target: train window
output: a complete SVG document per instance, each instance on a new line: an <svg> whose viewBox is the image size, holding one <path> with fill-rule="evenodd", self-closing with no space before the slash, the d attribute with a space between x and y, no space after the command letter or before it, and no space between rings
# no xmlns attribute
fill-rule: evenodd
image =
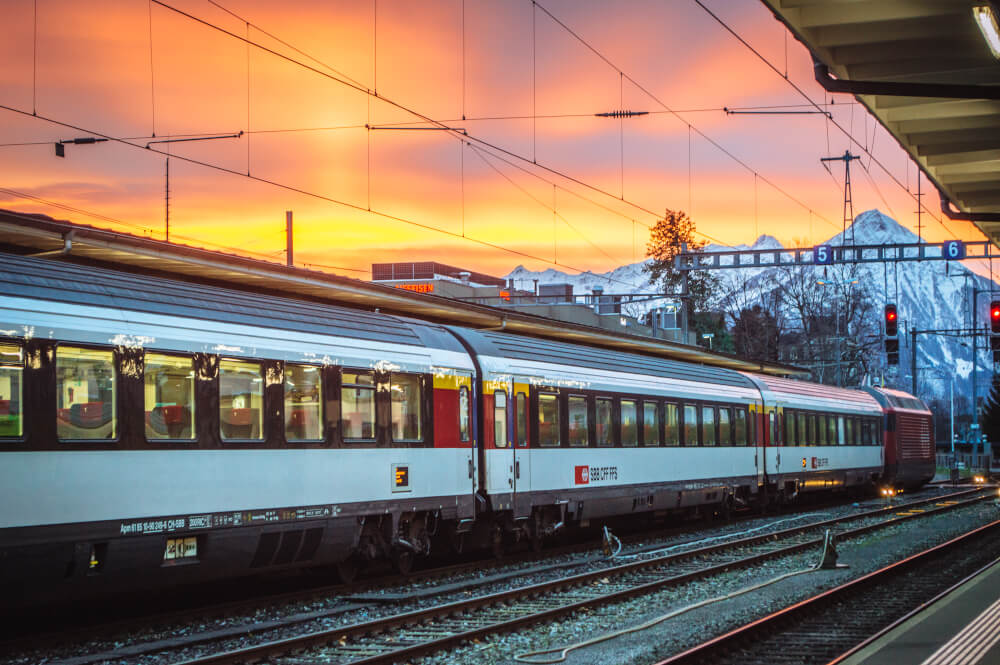
<svg viewBox="0 0 1000 665"><path fill-rule="evenodd" d="M284 371L284 407L285 433L287 441L319 440L323 439L322 426L322 392L320 368L315 366L286 364Z"/></svg>
<svg viewBox="0 0 1000 665"><path fill-rule="evenodd" d="M633 400L622 400L620 404L621 414L621 438L622 446L627 447L634 447L638 445L637 403Z"/></svg>
<svg viewBox="0 0 1000 665"><path fill-rule="evenodd" d="M854 419L849 417L845 419L842 418L845 428L844 437L846 445L855 445L854 434Z"/></svg>
<svg viewBox="0 0 1000 665"><path fill-rule="evenodd" d="M703 445L708 446L716 446L716 427L715 408L710 406L702 406L702 437Z"/></svg>
<svg viewBox="0 0 1000 665"><path fill-rule="evenodd" d="M797 441L800 446L808 445L809 441L809 437L807 433L807 428L806 424L807 420L807 415L803 412L799 411L796 415L797 423Z"/></svg>
<svg viewBox="0 0 1000 665"><path fill-rule="evenodd" d="M660 446L660 431L658 413L658 406L656 402L648 401L643 401L643 441L645 446Z"/></svg>
<svg viewBox="0 0 1000 665"><path fill-rule="evenodd" d="M0 437L19 438L23 436L23 360L23 354L20 346L9 344L0 344Z"/></svg>
<svg viewBox="0 0 1000 665"><path fill-rule="evenodd" d="M391 373L390 378L391 424L392 440L397 441L417 441L422 440L422 424L421 377L416 375Z"/></svg>
<svg viewBox="0 0 1000 665"><path fill-rule="evenodd" d="M219 390L220 428L222 440L263 440L262 425L263 381L260 363L226 359L222 359L220 363L219 378Z"/></svg>
<svg viewBox="0 0 1000 665"><path fill-rule="evenodd" d="M864 440L861 429L861 424L864 420L863 418L855 419L854 428L854 445L864 445Z"/></svg>
<svg viewBox="0 0 1000 665"><path fill-rule="evenodd" d="M784 422L785 444L791 446L796 445L795 418L794 412L786 409L783 414L784 418Z"/></svg>
<svg viewBox="0 0 1000 665"><path fill-rule="evenodd" d="M516 399L516 425L517 447L527 447L527 401L524 392L518 392Z"/></svg>
<svg viewBox="0 0 1000 665"><path fill-rule="evenodd" d="M814 414L810 414L808 418L808 429L807 436L809 445L821 445L819 441L821 436L820 431L817 427L817 416Z"/></svg>
<svg viewBox="0 0 1000 665"><path fill-rule="evenodd" d="M506 391L494 391L494 444L496 448L504 448L508 447L507 425L507 395Z"/></svg>
<svg viewBox="0 0 1000 665"><path fill-rule="evenodd" d="M746 409L739 407L734 410L733 433L733 444L737 446L743 446L747 445L747 424Z"/></svg>
<svg viewBox="0 0 1000 665"><path fill-rule="evenodd" d="M606 399L598 398L596 401L596 437L598 446L609 447L614 445L613 430L613 403L611 399Z"/></svg>
<svg viewBox="0 0 1000 665"><path fill-rule="evenodd" d="M837 420L835 416L831 415L826 415L827 429L827 444L832 446L837 445Z"/></svg>
<svg viewBox="0 0 1000 665"><path fill-rule="evenodd" d="M772 411L768 413L768 421L770 433L770 438L769 443L772 445L778 445L779 441L778 432L778 423L775 412Z"/></svg>
<svg viewBox="0 0 1000 665"><path fill-rule="evenodd" d="M665 445L673 447L680 445L679 436L679 429L678 408L676 404L672 403L665 403L665 434L666 438Z"/></svg>
<svg viewBox="0 0 1000 665"><path fill-rule="evenodd" d="M837 433L836 437L837 445L844 446L847 442L845 435L845 418L841 416L836 417L837 423Z"/></svg>
<svg viewBox="0 0 1000 665"><path fill-rule="evenodd" d="M146 438L150 440L160 439L189 440L195 438L194 419L195 407L193 358L187 357L146 353L144 363L144 394L145 430Z"/></svg>
<svg viewBox="0 0 1000 665"><path fill-rule="evenodd" d="M470 440L470 408L471 404L470 399L470 392L468 387L463 385L459 389L459 426L460 440L466 442Z"/></svg>
<svg viewBox="0 0 1000 665"><path fill-rule="evenodd" d="M543 393L538 395L538 406L539 446L544 447L557 447L561 445L560 436L559 413L558 395Z"/></svg>
<svg viewBox="0 0 1000 665"><path fill-rule="evenodd" d="M345 440L375 440L375 396L374 375L369 372L359 372L345 369L342 376L341 409L342 435Z"/></svg>
<svg viewBox="0 0 1000 665"><path fill-rule="evenodd" d="M731 410L727 407L720 407L718 411L719 433L719 445L724 446L728 446L732 445L731 414Z"/></svg>
<svg viewBox="0 0 1000 665"><path fill-rule="evenodd" d="M57 408L57 435L60 440L112 439L116 437L116 399L114 357L112 351L107 351L59 346L56 352Z"/></svg>
<svg viewBox="0 0 1000 665"><path fill-rule="evenodd" d="M697 408L695 405L684 404L683 411L684 446L696 446L700 445L698 437Z"/></svg>
<svg viewBox="0 0 1000 665"><path fill-rule="evenodd" d="M860 445L868 445L871 440L871 421L867 418L862 418L860 421L860 433L861 441Z"/></svg>
<svg viewBox="0 0 1000 665"><path fill-rule="evenodd" d="M589 445L589 437L588 406L586 397L580 396L570 396L568 399L568 425L569 445L573 447L585 447Z"/></svg>
<svg viewBox="0 0 1000 665"><path fill-rule="evenodd" d="M882 433L881 418L877 419L872 419L871 426L871 436L870 445L881 445L882 437Z"/></svg>

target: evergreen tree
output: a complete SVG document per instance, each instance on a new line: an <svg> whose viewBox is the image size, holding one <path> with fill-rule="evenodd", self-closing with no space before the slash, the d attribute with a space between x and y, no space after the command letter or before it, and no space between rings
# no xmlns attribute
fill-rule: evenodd
<svg viewBox="0 0 1000 665"><path fill-rule="evenodd" d="M695 225L685 212L667 209L663 219L658 220L651 230L651 236L647 248L647 255L652 259L643 269L649 274L651 283L658 284L665 294L681 294L684 273L675 269L674 260L685 244L687 252L698 252L703 250L706 243L695 238ZM689 296L684 304L693 329L697 331L693 314L697 311L705 311L709 301L717 290L719 281L709 270L688 271L688 288Z"/></svg>

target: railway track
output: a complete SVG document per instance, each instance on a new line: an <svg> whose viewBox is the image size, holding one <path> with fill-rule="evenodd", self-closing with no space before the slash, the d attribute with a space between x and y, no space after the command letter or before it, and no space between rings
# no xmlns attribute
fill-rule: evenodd
<svg viewBox="0 0 1000 665"><path fill-rule="evenodd" d="M516 552L498 561L491 557L434 567L405 575L389 574L348 584L323 582L290 591L256 593L220 602L216 600L201 602L199 597L188 598L188 603L179 608L154 612L126 612L126 617L91 615L81 624L78 612L73 614L74 624L70 627L60 627L50 619L40 622L36 616L6 621L2 633L18 637L0 640L0 654L30 651L42 645L85 643L94 639L96 634L113 636L148 633L196 623L207 623L256 614L263 608L321 603L332 598L349 598L343 602L307 612L296 613L294 619L257 621L250 632L262 632L277 627L333 618L369 607L374 603L382 605L446 594L449 590L427 587L409 595L403 592L377 597L384 590L447 579L500 567L510 570L479 576L450 586L467 590L554 570L603 564L608 559L601 553L567 562L544 563L555 558L596 550L594 540L547 548L542 554L530 551ZM702 526L687 524L651 531L641 529L621 538L624 543L654 542L660 539L699 535ZM117 653L121 655L135 655L184 646L197 638L188 636L180 638L162 638L150 644L123 647ZM205 631L204 641L223 639L226 634L246 635L248 630L235 625L226 630ZM64 662L80 665L99 662L109 653L101 652L70 659ZM761 519L759 515L754 514L736 518L722 530L736 532L741 522ZM819 503L808 508L814 510L845 506L844 501ZM199 591L198 596L213 597L216 592L210 587ZM638 548L638 552L661 549L660 543ZM935 495L932 500L944 500L947 496ZM796 513L790 513L786 519L796 519ZM38 626L49 626L41 633Z"/></svg>
<svg viewBox="0 0 1000 665"><path fill-rule="evenodd" d="M872 636L902 621L997 561L996 554L1000 539L1000 520L999 520L762 618L661 662L657 665L698 665L702 664L777 665L784 663L835 663L852 653Z"/></svg>
<svg viewBox="0 0 1000 665"><path fill-rule="evenodd" d="M403 661L494 633L510 631L586 608L647 594L729 570L753 565L822 546L824 530L832 530L839 539L849 539L892 525L968 506L996 494L978 488L942 497L912 502L892 508L885 508L665 555L637 559L627 563L518 588L398 614L351 625L337 627L191 659L184 665L201 665L266 661L276 662L295 653L298 660L307 657L327 663L375 664Z"/></svg>

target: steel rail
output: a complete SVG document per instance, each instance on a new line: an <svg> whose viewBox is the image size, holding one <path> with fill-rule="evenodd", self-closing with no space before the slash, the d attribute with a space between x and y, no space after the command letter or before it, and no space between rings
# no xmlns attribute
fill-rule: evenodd
<svg viewBox="0 0 1000 665"><path fill-rule="evenodd" d="M620 577L708 556L722 551L767 544L853 521L883 517L887 519L839 533L839 539L853 538L881 528L967 506L991 497L978 488L957 495L981 494L962 502L946 503L934 509L902 515L896 513L926 504L945 502L955 494L908 503L695 549L667 556L647 559L528 586L404 613L353 625L313 632L185 661L182 665L215 665L261 661L328 646L342 652L329 661L366 665L383 664L416 657L494 633L506 632L590 607L655 592L667 587L820 547L823 537L801 540L790 545L771 548L735 559L725 559L714 564L702 565L665 577L657 573L651 581L640 580L624 588L567 602L552 602L543 596L566 590L585 588L605 578ZM407 645L408 638L391 637L375 645L352 644L353 640L418 626L426 638ZM488 610L500 615L513 613L507 607L517 601L528 603L528 613L510 618L478 618L470 614L477 610ZM433 621L457 623L455 628L434 628ZM345 657L349 653L357 654L357 658Z"/></svg>
<svg viewBox="0 0 1000 665"><path fill-rule="evenodd" d="M770 636L790 631L807 617L826 609L854 594L876 593L879 586L939 555L967 546L973 540L1000 529L1000 520L997 520L875 571L758 619L674 656L661 661L656 665L691 665L697 663L717 663L727 654L732 655L743 645L758 642ZM745 659L753 657L742 652L740 658ZM934 598L940 598L942 594L937 594ZM919 607L927 606L927 601ZM905 616L912 616L912 611Z"/></svg>

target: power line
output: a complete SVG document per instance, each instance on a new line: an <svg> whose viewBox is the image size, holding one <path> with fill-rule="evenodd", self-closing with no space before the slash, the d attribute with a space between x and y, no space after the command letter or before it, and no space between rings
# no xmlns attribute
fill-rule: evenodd
<svg viewBox="0 0 1000 665"><path fill-rule="evenodd" d="M365 212L386 219L436 232L453 238L460 239L540 262L555 265L582 273L584 269L568 264L551 260L532 254L487 241L465 236L449 230L373 209L367 209L362 206L274 180L240 172L232 169L172 153L171 158L181 160L189 163L276 187L288 191L331 203L360 212ZM144 146L110 136L103 133L42 115L35 115L19 109L0 104L0 108L18 114L36 118L61 126L101 137L130 147L165 156L169 153L156 148Z"/></svg>
<svg viewBox="0 0 1000 665"><path fill-rule="evenodd" d="M149 237L160 232L156 229L147 227L67 204L54 201L16 190L0 187L0 192L13 196L30 200L55 208L133 229L139 229ZM214 247L236 253L241 252L252 255L268 257L285 251L284 249L271 253L256 252L242 247L238 248L188 236L174 235L174 237L202 245ZM369 270L337 266L322 266L347 271L365 273ZM6 213L29 221L33 218L26 214L10 211ZM308 264L312 265L323 265L321 264Z"/></svg>
<svg viewBox="0 0 1000 665"><path fill-rule="evenodd" d="M613 262L617 261L601 247L592 241L574 226L563 216L558 214L556 208L543 202L518 184L511 178L488 160L480 150L474 146L470 146L485 164L506 180L527 197L547 210L550 210L570 228L595 249L601 253Z"/></svg>
<svg viewBox="0 0 1000 665"><path fill-rule="evenodd" d="M269 54L382 101L394 107L411 114L431 124L441 127L458 138L462 137L535 166L590 190L626 204L659 219L661 215L635 202L621 198L606 190L569 175L566 173L539 163L519 154L467 133L462 134L455 132L444 123L419 112L363 86L318 69L308 64L230 31L206 20L174 7L161 0L149 0L186 18L237 40L254 46ZM777 190L806 209L808 207L766 179L764 180ZM695 233L715 242L721 242L697 230ZM630 78L644 92L655 99L651 94ZM658 101L664 108L676 113L664 104ZM716 144L719 149L725 151L722 147ZM703 134L708 141L712 140ZM744 164L745 168L751 169Z"/></svg>
<svg viewBox="0 0 1000 665"><path fill-rule="evenodd" d="M640 90L669 113L685 124L743 168L752 173L787 198L808 211L815 214L835 228L835 224L783 189L769 179L760 174L756 170L684 118L650 91L616 65L598 49L589 43L540 3L533 0L534 4L557 24L623 77L627 79Z"/></svg>
<svg viewBox="0 0 1000 665"><path fill-rule="evenodd" d="M712 11L700 0L692 0L715 20L726 30L771 69L789 84L797 92L817 109L824 110L807 93L789 78L782 76L780 71L762 54L751 45L726 22ZM898 186L916 200L909 188L904 186L894 174L863 145L848 131L835 120L829 119L850 141L870 156L870 164L873 160ZM948 233L955 238L959 236L950 229L944 221L936 215L920 201L916 201L918 205L928 212L942 227Z"/></svg>

